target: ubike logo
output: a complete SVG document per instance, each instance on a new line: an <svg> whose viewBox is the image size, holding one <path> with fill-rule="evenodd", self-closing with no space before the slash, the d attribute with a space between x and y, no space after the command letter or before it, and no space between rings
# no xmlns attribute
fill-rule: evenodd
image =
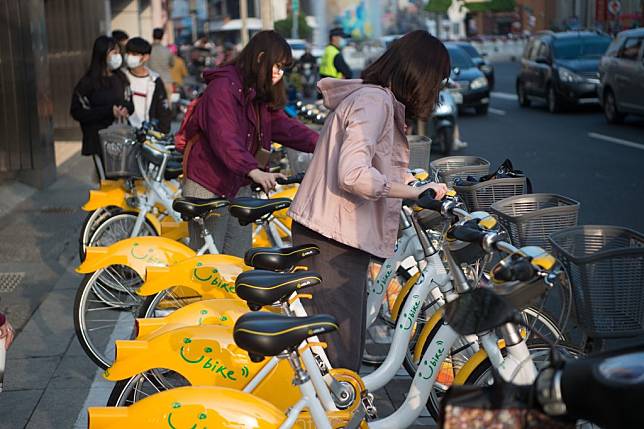
<svg viewBox="0 0 644 429"><path fill-rule="evenodd" d="M196 406L192 405L184 406L178 402L174 402L172 405L172 411L168 413L167 421L166 422L170 429L179 429L180 427L184 427L194 429L207 429L208 423L208 410L201 406ZM202 425L201 428L197 425ZM190 423L195 423L191 425Z"/></svg>
<svg viewBox="0 0 644 429"><path fill-rule="evenodd" d="M166 261L159 258L154 254L156 248L152 247L148 248L147 251L140 248L140 243L133 243L131 248L130 253L132 257L138 260L142 260L149 264L156 265L165 265Z"/></svg>
<svg viewBox="0 0 644 429"><path fill-rule="evenodd" d="M436 371L437 367L442 361L442 356L445 350L443 346L443 341L437 339L436 344L438 348L435 354L428 360L423 360L422 364L417 372L418 376L424 379L428 379L432 377ZM427 372L424 370L427 369Z"/></svg>
<svg viewBox="0 0 644 429"><path fill-rule="evenodd" d="M400 324L400 328L404 330L410 330L414 323L415 323L417 314L420 307L421 303L419 299L419 295L416 294L411 297L414 301L409 313L403 313L402 316L403 320Z"/></svg>
<svg viewBox="0 0 644 429"><path fill-rule="evenodd" d="M382 267L380 272L378 275L375 283L376 287L375 286L371 291L377 294L382 294L386 287L393 272L393 268L390 263L386 263L384 267ZM384 273L381 277L380 273Z"/></svg>
<svg viewBox="0 0 644 429"><path fill-rule="evenodd" d="M198 325L202 325L207 319L208 324L224 324L230 319L225 315L209 315L209 311L205 309L200 311L200 316L198 321Z"/></svg>
<svg viewBox="0 0 644 429"><path fill-rule="evenodd" d="M204 266L202 262L198 262L193 270L193 278L200 282L205 283L210 283L210 285L223 290L229 293L235 293L235 288L234 283L230 283L225 281L221 276L217 268L213 268L207 273L208 275L204 277L204 271L208 271L200 268Z"/></svg>
<svg viewBox="0 0 644 429"><path fill-rule="evenodd" d="M192 338L184 338L183 342L184 344L179 351L180 357L189 364L201 366L202 369L215 373L219 377L226 380L236 381L235 371L227 368L223 363L221 363L213 357L206 356L212 353L213 351L212 347L207 346L203 348L203 353L198 358L194 358L187 356L188 353L192 353L191 346L192 342ZM244 366L241 371L242 377L247 378L249 374L248 368Z"/></svg>

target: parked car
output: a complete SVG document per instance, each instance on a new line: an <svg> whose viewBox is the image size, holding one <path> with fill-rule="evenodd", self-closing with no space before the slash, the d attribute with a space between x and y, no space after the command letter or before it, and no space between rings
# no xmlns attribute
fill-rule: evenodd
<svg viewBox="0 0 644 429"><path fill-rule="evenodd" d="M491 63L484 58L487 54L479 52L472 44L465 42L453 42L454 45L458 46L464 50L470 57L476 66L483 72L487 79L490 90L494 89L495 76L494 72L494 68Z"/></svg>
<svg viewBox="0 0 644 429"><path fill-rule="evenodd" d="M459 111L469 107L473 107L477 114L487 114L489 105L489 101L490 91L487 79L483 73L474 63L468 54L461 48L455 44L451 43L446 43L451 62L452 70L450 76L450 89L453 97L459 108Z"/></svg>
<svg viewBox="0 0 644 429"><path fill-rule="evenodd" d="M608 123L617 123L622 122L626 114L635 114L644 115L644 28L622 31L611 44L601 60L599 67L600 78L599 91L600 102L603 108Z"/></svg>
<svg viewBox="0 0 644 429"><path fill-rule="evenodd" d="M531 38L524 51L521 62L521 68L516 81L516 88L519 104L524 107L530 105L531 98L536 97L543 98L547 101L548 110L553 113L560 111L564 105L571 105L591 103L599 103L598 95L599 75L598 68L600 59L611 42L611 38L606 34L588 31L572 31L556 33L548 31L542 32Z"/></svg>

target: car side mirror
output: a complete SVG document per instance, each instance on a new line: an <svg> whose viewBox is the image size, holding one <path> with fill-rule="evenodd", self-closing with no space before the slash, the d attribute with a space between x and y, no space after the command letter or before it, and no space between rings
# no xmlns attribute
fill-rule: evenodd
<svg viewBox="0 0 644 429"><path fill-rule="evenodd" d="M482 52L480 53L481 57L482 57L484 58L488 56L488 53L486 52Z"/></svg>
<svg viewBox="0 0 644 429"><path fill-rule="evenodd" d="M455 75L459 75L461 70L460 69L459 67L455 67L453 68L453 72Z"/></svg>

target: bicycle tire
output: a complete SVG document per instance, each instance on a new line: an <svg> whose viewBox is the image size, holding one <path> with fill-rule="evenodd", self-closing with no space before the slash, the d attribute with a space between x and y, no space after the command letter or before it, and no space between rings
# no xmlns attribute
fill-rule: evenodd
<svg viewBox="0 0 644 429"><path fill-rule="evenodd" d="M113 284L107 285L101 284L101 277L112 268L117 275L120 265L99 270L93 273L85 275L77 291L74 303L74 326L76 335L84 351L93 362L102 369L107 369L115 359L110 351L113 347L112 337L116 334L122 339L131 339L134 326L134 314L132 310L140 305L140 300L134 291L143 282L139 279L138 283L128 282L128 285L133 285L132 292L128 291L128 286L124 286L121 292ZM98 327L90 326L89 322L90 316L96 314L101 317L111 311L116 312L116 320L109 320L99 319L94 321L102 324ZM128 301L119 302L119 292L129 297ZM130 321L125 311L132 313L132 320ZM95 336L89 333L101 330L103 331ZM103 332L111 326L112 328L106 336ZM106 296L114 299L110 302L106 302ZM132 276L137 275L134 271L128 268ZM123 325L122 331L116 331L117 327ZM95 292L100 288L104 288L101 293Z"/></svg>
<svg viewBox="0 0 644 429"><path fill-rule="evenodd" d="M117 214L123 210L119 207L115 206L108 206L89 212L84 221L81 227L81 231L79 237L79 252L80 262L84 261L87 247L89 243L91 236L104 220L113 215Z"/></svg>

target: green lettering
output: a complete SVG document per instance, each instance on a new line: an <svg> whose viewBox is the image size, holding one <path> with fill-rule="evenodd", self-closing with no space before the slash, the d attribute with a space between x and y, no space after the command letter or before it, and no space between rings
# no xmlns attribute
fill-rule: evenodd
<svg viewBox="0 0 644 429"><path fill-rule="evenodd" d="M209 358L204 364L203 367L205 369L211 368L213 366L211 362L213 360Z"/></svg>

